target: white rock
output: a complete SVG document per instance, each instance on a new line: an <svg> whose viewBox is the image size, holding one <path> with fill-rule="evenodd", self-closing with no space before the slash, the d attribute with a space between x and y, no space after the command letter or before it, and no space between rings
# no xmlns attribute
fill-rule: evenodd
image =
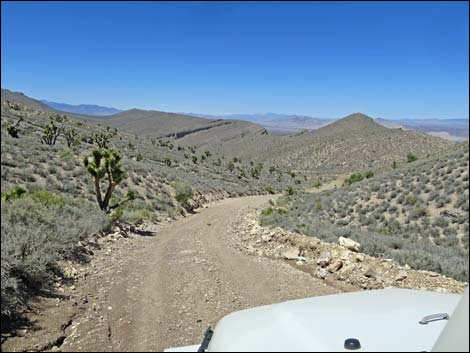
<svg viewBox="0 0 470 353"><path fill-rule="evenodd" d="M317 268L316 275L317 273L317 276L323 279L325 279L328 275L328 271L326 269L322 268Z"/></svg>
<svg viewBox="0 0 470 353"><path fill-rule="evenodd" d="M406 271L404 270L400 270L395 278L396 281L401 281L407 278L408 276Z"/></svg>
<svg viewBox="0 0 470 353"><path fill-rule="evenodd" d="M298 258L299 254L299 249L297 248L291 248L283 252L282 256L286 259L290 260L294 260Z"/></svg>
<svg viewBox="0 0 470 353"><path fill-rule="evenodd" d="M358 262L363 262L365 259L364 255L360 254L357 254L355 257L355 261Z"/></svg>
<svg viewBox="0 0 470 353"><path fill-rule="evenodd" d="M359 251L360 245L359 243L353 240L348 238L340 237L338 240L340 245L348 249L348 250L355 251L355 252Z"/></svg>

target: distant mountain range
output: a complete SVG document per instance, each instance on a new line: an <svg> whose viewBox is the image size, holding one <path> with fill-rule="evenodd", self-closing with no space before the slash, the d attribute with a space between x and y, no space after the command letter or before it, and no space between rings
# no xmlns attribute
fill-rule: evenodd
<svg viewBox="0 0 470 353"><path fill-rule="evenodd" d="M214 120L215 119L241 120L251 122L259 125L263 127L272 134L279 135L284 135L296 133L306 130L314 131L333 122L337 119L326 119L301 115L270 113L246 114L231 114L215 115L192 113L175 113L196 117ZM456 141L462 141L469 140L469 119L405 119L395 120L376 118L376 122L388 128L400 128L406 130L415 130L420 131L449 140ZM107 116L123 112L116 108L85 104L75 105L53 102L45 100L39 101L54 109L72 113L93 116Z"/></svg>
<svg viewBox="0 0 470 353"><path fill-rule="evenodd" d="M248 114L237 114L213 115L190 113L185 113L188 115L212 119L233 119L249 121L260 125L267 129L270 133L282 135L286 134L297 133L304 130L315 130L333 121L330 119L324 119L300 115L270 113Z"/></svg>
<svg viewBox="0 0 470 353"><path fill-rule="evenodd" d="M43 103L57 110L78 114L88 115L95 116L101 116L112 115L123 111L115 108L94 105L84 104L74 105L49 101L45 100L39 100Z"/></svg>
<svg viewBox="0 0 470 353"><path fill-rule="evenodd" d="M279 114L273 113L251 114L210 115L190 113L185 113L188 115L213 119L236 119L249 121L260 125L267 129L271 134L286 134L297 133L304 130L316 130L335 121L337 119L325 119L300 115ZM412 130L421 131L453 141L463 141L469 139L469 119L405 119L395 120L376 118L376 122L388 128L401 128L405 130Z"/></svg>
<svg viewBox="0 0 470 353"><path fill-rule="evenodd" d="M407 130L413 130L422 131L430 134L436 136L455 141L462 141L469 140L469 119L410 119L390 120L378 118L376 121L385 126L391 128L401 128Z"/></svg>

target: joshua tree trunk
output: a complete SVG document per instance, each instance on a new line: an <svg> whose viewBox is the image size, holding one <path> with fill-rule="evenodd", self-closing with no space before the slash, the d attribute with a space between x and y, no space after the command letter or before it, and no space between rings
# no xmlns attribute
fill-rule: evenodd
<svg viewBox="0 0 470 353"><path fill-rule="evenodd" d="M99 205L100 209L105 210L102 198L100 187L100 179L96 177L94 179L95 189L97 200L97 201Z"/></svg>
<svg viewBox="0 0 470 353"><path fill-rule="evenodd" d="M103 202L103 207L105 208L101 208L107 211L109 211L109 204L112 193L115 187L115 185L114 184L110 184L106 193L105 198Z"/></svg>

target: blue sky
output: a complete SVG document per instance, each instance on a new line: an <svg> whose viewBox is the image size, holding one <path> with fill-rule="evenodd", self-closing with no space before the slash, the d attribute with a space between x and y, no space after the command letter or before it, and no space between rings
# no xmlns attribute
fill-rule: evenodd
<svg viewBox="0 0 470 353"><path fill-rule="evenodd" d="M469 10L467 2L385 3L262 2L258 3L216 2L159 3L141 2L2 2L1 57L2 87L20 91L33 97L74 104L84 103L105 105L123 109L134 108L214 114L268 112L303 114L326 118L338 118L354 112L362 112L375 117L392 118L469 118Z"/></svg>

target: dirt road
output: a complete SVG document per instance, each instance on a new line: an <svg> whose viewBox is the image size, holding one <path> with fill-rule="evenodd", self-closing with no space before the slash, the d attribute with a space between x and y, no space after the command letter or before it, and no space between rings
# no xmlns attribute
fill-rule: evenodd
<svg viewBox="0 0 470 353"><path fill-rule="evenodd" d="M211 205L184 219L167 225L156 230L154 236L139 237L130 249L115 250L110 256L109 268L87 278L86 285L93 303L83 317L78 319L66 330L67 336L59 350L66 351L159 351L169 347L199 343L206 328L210 325L214 326L221 317L236 310L298 298L336 293L338 290L328 286L321 281L282 262L245 254L241 249L233 224L236 216L250 207L258 207L266 203L272 196L254 196L224 200Z"/></svg>

